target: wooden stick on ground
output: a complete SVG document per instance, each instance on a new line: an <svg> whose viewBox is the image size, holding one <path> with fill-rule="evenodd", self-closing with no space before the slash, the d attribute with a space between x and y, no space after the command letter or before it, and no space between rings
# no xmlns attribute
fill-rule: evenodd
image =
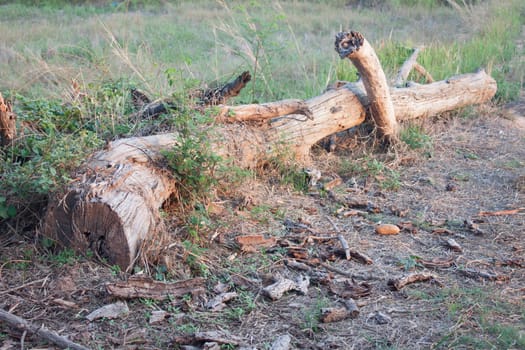
<svg viewBox="0 0 525 350"><path fill-rule="evenodd" d="M55 344L61 348L67 349L78 350L89 350L89 348L83 346L73 342L68 339L48 330L42 326L38 326L34 324L30 323L26 320L19 317L4 310L0 309L0 320L5 322L12 327L18 330L35 334L54 344Z"/></svg>
<svg viewBox="0 0 525 350"><path fill-rule="evenodd" d="M403 85L406 81L410 73L410 72L417 62L416 61L419 54L421 50L421 48L415 48L412 54L404 63L399 70L396 78L394 84L394 86L399 87L403 86Z"/></svg>
<svg viewBox="0 0 525 350"><path fill-rule="evenodd" d="M387 82L386 77L379 60L374 50L361 33L352 31L350 32L341 32L336 35L335 47L341 58L349 58L356 67L359 72L364 84L370 103L371 114L377 128L381 136L388 142L393 141L397 137L398 127L394 111L394 107Z"/></svg>

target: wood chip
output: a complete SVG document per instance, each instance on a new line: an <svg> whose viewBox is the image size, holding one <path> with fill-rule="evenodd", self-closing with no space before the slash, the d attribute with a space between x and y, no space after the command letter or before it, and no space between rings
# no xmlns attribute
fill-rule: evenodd
<svg viewBox="0 0 525 350"><path fill-rule="evenodd" d="M297 291L305 295L307 294L309 283L309 277L305 275L301 275L294 281L289 279L283 278L268 286L263 289L263 293L271 299L276 300L281 299L285 292L292 291Z"/></svg>
<svg viewBox="0 0 525 350"><path fill-rule="evenodd" d="M246 235L244 236L239 236L235 238L236 241L240 246L241 251L246 252L255 252L261 248L269 248L275 246L278 240L274 237L266 238L262 235Z"/></svg>
<svg viewBox="0 0 525 350"><path fill-rule="evenodd" d="M52 302L57 305L61 306L65 308L76 309L80 308L79 307L75 302L68 301L58 298L54 299L53 298Z"/></svg>
<svg viewBox="0 0 525 350"><path fill-rule="evenodd" d="M480 216L496 216L513 215L518 214L524 212L525 214L525 208L516 208L518 209L513 209L497 211L482 211L477 215Z"/></svg>
<svg viewBox="0 0 525 350"><path fill-rule="evenodd" d="M345 319L350 317L350 314L345 307L332 307L328 308L322 308L321 310L321 314L320 318L321 322L326 323L338 322Z"/></svg>
<svg viewBox="0 0 525 350"><path fill-rule="evenodd" d="M462 247L454 239L450 238L444 241L444 244L454 251L458 252L462 252Z"/></svg>
<svg viewBox="0 0 525 350"><path fill-rule="evenodd" d="M86 320L87 319L92 322L97 319L104 318L111 319L118 318L128 313L129 313L129 309L126 303L122 302L116 302L118 303L109 304L95 310L86 316Z"/></svg>
<svg viewBox="0 0 525 350"><path fill-rule="evenodd" d="M377 233L383 235L395 235L399 233L400 232L400 228L396 225L390 224L381 224L375 227L376 234Z"/></svg>
<svg viewBox="0 0 525 350"><path fill-rule="evenodd" d="M434 275L426 273L416 273L403 277L394 279L390 279L387 284L392 290L397 291L409 284L419 282L434 281L438 281Z"/></svg>

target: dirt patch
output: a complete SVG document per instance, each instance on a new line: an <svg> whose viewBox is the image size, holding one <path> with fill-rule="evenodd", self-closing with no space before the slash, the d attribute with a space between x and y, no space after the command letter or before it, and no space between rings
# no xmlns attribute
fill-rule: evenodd
<svg viewBox="0 0 525 350"><path fill-rule="evenodd" d="M440 118L424 126L431 131L432 145L428 152L410 151L392 158L392 167L399 173L397 191L384 186L385 176L368 174L343 177L341 184L329 190L313 187L309 194L298 194L270 184L259 184L241 200L220 202L215 228L207 239L193 245L174 241L172 260L150 272L156 278L188 278L199 274L208 278L206 295L157 301L146 299L127 300L130 312L117 320L103 319L90 322L84 318L89 312L115 301L107 292L104 284L128 278L117 269L103 266L82 258L50 254L24 240L3 240L1 274L2 308L93 348L150 349L180 348L182 343L205 344L196 336L205 331L216 331L208 342L223 340L222 348L245 347L267 349L279 336L290 335L291 348L313 349L440 348L520 348L524 343L524 251L525 213L521 211L508 215L479 214L525 207L525 192L522 183L525 176L525 133L501 112L493 110L478 118ZM325 182L335 178L341 158L355 159L354 139L350 138L336 155L319 154ZM282 278L293 280L308 278L310 282L306 294L292 289L274 301L265 296L265 288ZM276 238L276 245L251 252L241 252L235 238L250 233ZM343 308L349 296L354 296L360 315L331 323L321 322L323 312L330 308ZM2 323L0 333L4 349L19 348L22 335ZM394 290L388 280L405 277L412 274L431 274L432 278ZM218 310L210 312L205 303L222 292L235 292L236 296ZM342 236L350 248L371 258L372 264L355 257L347 261L338 235ZM378 235L375 230L378 223L396 224L402 229L398 235ZM44 343L38 337L27 335L22 339L26 345L41 347ZM167 311L168 316L150 325L152 311ZM456 249L448 243L451 239L461 247Z"/></svg>

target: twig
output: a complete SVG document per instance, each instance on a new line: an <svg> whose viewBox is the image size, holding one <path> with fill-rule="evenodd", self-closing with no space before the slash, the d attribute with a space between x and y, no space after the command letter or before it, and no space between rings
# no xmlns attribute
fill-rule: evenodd
<svg viewBox="0 0 525 350"><path fill-rule="evenodd" d="M399 70L394 85L397 86L402 86L403 84L406 80L415 63L416 63L417 58L421 50L421 48L415 48L412 54L404 63Z"/></svg>
<svg viewBox="0 0 525 350"><path fill-rule="evenodd" d="M458 269L457 271L466 276L471 278L480 279L485 279L491 281L506 281L510 280L509 276L492 273L484 271L480 271L472 269Z"/></svg>
<svg viewBox="0 0 525 350"><path fill-rule="evenodd" d="M428 84L429 83L433 83L434 81L433 77L432 76L423 66L416 62L415 62L413 68L420 74L424 76Z"/></svg>
<svg viewBox="0 0 525 350"><path fill-rule="evenodd" d="M26 320L8 312L4 310L0 309L0 319L8 324L12 327L19 330L24 331L24 335L27 332L35 334L55 344L61 348L67 349L78 350L89 350L88 348L81 345L73 342L64 337L58 335L46 329L43 325L39 327L39 326L30 323ZM22 341L22 347L23 345L23 339Z"/></svg>
<svg viewBox="0 0 525 350"><path fill-rule="evenodd" d="M405 277L394 279L390 279L387 284L393 290L397 291L401 289L407 285L417 282L431 281L435 281L440 284L434 275L426 273L415 273Z"/></svg>
<svg viewBox="0 0 525 350"><path fill-rule="evenodd" d="M515 209L506 210L496 211L482 211L477 215L480 216L496 216L513 215L518 214L522 212L525 212L525 208L519 208Z"/></svg>

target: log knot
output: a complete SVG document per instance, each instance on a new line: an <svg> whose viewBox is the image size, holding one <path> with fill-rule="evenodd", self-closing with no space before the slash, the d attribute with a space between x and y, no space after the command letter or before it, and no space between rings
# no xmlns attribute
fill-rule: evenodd
<svg viewBox="0 0 525 350"><path fill-rule="evenodd" d="M335 46L335 50L339 53L341 60L348 56L352 54L353 52L358 51L364 42L364 38L361 33L353 31L348 32L340 32L336 35Z"/></svg>

